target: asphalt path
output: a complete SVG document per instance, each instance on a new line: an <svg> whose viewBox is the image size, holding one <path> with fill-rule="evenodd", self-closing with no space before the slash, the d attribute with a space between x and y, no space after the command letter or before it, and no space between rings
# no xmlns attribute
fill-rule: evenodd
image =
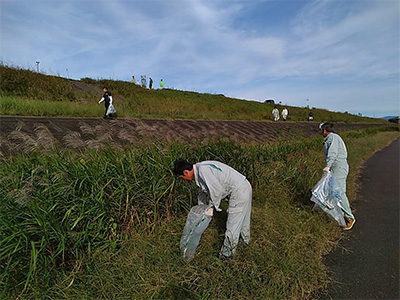
<svg viewBox="0 0 400 300"><path fill-rule="evenodd" d="M346 233L338 248L328 256L326 262L331 271L335 281L329 289L329 298L334 299L399 299L399 203L399 169L400 139L396 139L391 145L376 153L364 163L361 175L361 189L359 198L353 207L353 211L357 220L352 230Z"/></svg>

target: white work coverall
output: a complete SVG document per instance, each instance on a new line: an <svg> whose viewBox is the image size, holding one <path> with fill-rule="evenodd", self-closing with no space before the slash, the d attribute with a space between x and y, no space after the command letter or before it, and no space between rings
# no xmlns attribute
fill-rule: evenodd
<svg viewBox="0 0 400 300"><path fill-rule="evenodd" d="M347 150L343 140L337 133L331 133L325 137L323 143L326 162L326 166L329 167L336 182L341 191L341 196L342 208L346 216L353 219L354 217L351 211L348 199L346 193L346 181L349 171L349 167L347 161Z"/></svg>
<svg viewBox="0 0 400 300"><path fill-rule="evenodd" d="M279 110L276 108L274 108L272 112L272 113L274 117L274 121L278 121L280 117L279 116Z"/></svg>
<svg viewBox="0 0 400 300"><path fill-rule="evenodd" d="M224 243L221 249L220 254L226 257L234 256L240 237L242 237L243 241L248 244L250 240L250 225L252 194L252 188L246 177L241 174L234 169L227 165L217 161L204 161L194 165L195 180L198 187L199 187L198 204L207 204L207 196L210 196L210 203L214 206L217 211L221 211L220 204L223 199L229 197L229 202L228 215Z"/></svg>
<svg viewBox="0 0 400 300"><path fill-rule="evenodd" d="M288 115L288 111L286 108L282 110L282 116L284 120L286 120Z"/></svg>

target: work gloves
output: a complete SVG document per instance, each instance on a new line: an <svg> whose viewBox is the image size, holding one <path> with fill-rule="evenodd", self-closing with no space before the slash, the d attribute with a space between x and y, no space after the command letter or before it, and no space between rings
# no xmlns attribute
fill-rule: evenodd
<svg viewBox="0 0 400 300"><path fill-rule="evenodd" d="M208 210L206 210L204 214L206 215L204 216L211 217L213 216L213 207L209 208Z"/></svg>
<svg viewBox="0 0 400 300"><path fill-rule="evenodd" d="M323 170L324 173L330 173L330 168L329 167L325 167Z"/></svg>

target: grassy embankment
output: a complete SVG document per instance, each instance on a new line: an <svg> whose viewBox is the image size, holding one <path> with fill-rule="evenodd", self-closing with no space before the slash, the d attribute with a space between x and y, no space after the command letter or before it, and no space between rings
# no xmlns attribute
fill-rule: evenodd
<svg viewBox="0 0 400 300"><path fill-rule="evenodd" d="M100 117L104 112L104 106L97 103L102 95L102 87L107 86L113 94L116 109L120 117L151 118L234 120L272 120L271 112L274 106L256 102L229 98L219 95L203 94L191 92L166 89L162 90L148 90L128 82L104 80L83 79L79 81L52 76L48 76L30 71L0 66L0 94L1 98L0 105L0 114L5 115L47 116L84 117ZM315 122L326 121L352 123L384 123L385 121L377 119L361 117L343 113L336 113L321 109L313 109ZM290 121L307 121L309 109L288 106Z"/></svg>
<svg viewBox="0 0 400 300"><path fill-rule="evenodd" d="M1 162L0 177L0 234L2 238L0 247L2 298L14 298L18 295L25 299L255 299L293 299L308 298L326 285L329 279L321 258L330 251L341 234L339 227L324 215L311 213L310 190L320 177L324 163L321 137L263 145L246 145L217 141L194 145L178 143L144 145L138 148L90 150L75 152L55 150L51 153L33 153L10 158ZM174 159L184 157L194 162L207 159L220 160L232 166L247 176L253 187L252 241L250 246L240 246L236 258L221 262L216 256L222 243L226 214L218 213L205 233L195 259L188 263L181 260L178 246L187 210L195 202L196 190L194 184L178 181L172 175L170 169ZM356 198L356 173L365 158L400 135L397 128L383 128L342 134L349 149L350 174L348 195L352 201Z"/></svg>

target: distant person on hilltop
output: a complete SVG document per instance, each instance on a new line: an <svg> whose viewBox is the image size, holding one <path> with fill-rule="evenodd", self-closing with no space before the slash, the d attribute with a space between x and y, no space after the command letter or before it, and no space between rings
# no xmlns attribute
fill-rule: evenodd
<svg viewBox="0 0 400 300"><path fill-rule="evenodd" d="M132 76L132 83L136 84L137 81L136 80L135 76Z"/></svg>
<svg viewBox="0 0 400 300"><path fill-rule="evenodd" d="M274 121L278 121L280 117L279 116L279 111L276 106L275 106L273 110L272 109L272 113L274 117Z"/></svg>
<svg viewBox="0 0 400 300"><path fill-rule="evenodd" d="M161 79L160 84L160 89L163 89L164 87L164 83L163 79Z"/></svg>
<svg viewBox="0 0 400 300"><path fill-rule="evenodd" d="M282 111L282 117L285 122L287 120L288 112L287 108L284 108Z"/></svg>
<svg viewBox="0 0 400 300"><path fill-rule="evenodd" d="M141 84L143 88L146 88L147 83L146 82L146 75L141 75Z"/></svg>
<svg viewBox="0 0 400 300"><path fill-rule="evenodd" d="M334 125L331 123L321 123L320 125L321 133L324 137L323 145L326 163L326 167L322 170L327 173L331 172L340 190L341 202L345 220L347 225L342 230L350 230L353 226L356 220L350 208L349 200L346 195L346 180L348 175L349 169L347 161L347 150L344 142L340 136L334 132Z"/></svg>
<svg viewBox="0 0 400 300"><path fill-rule="evenodd" d="M100 104L101 103L104 101L105 103L105 113L104 117L105 119L110 118L108 111L110 104L112 104L113 101L111 93L109 92L107 87L104 87L103 90L104 93L103 96L98 103Z"/></svg>
<svg viewBox="0 0 400 300"><path fill-rule="evenodd" d="M151 76L149 76L149 89L152 89L153 85L153 78L152 80Z"/></svg>
<svg viewBox="0 0 400 300"><path fill-rule="evenodd" d="M310 110L308 120L311 121L313 121L313 112L311 111Z"/></svg>

